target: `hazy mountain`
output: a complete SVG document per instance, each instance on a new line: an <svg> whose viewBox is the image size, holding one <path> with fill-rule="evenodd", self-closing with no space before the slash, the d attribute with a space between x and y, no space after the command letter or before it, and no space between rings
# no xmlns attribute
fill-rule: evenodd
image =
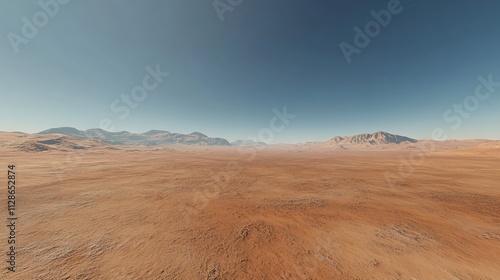
<svg viewBox="0 0 500 280"><path fill-rule="evenodd" d="M60 128L53 128L37 133L40 134L61 134L70 136L77 139L93 140L97 140L114 145L145 145L150 146L166 144L206 145L228 146L232 145L228 141L222 138L212 138L198 132L194 132L190 134L185 134L173 133L166 131L156 130L152 130L145 133L138 134L125 131L117 132L111 132L100 129L91 129L83 131L74 128L66 127L62 127Z"/></svg>
<svg viewBox="0 0 500 280"><path fill-rule="evenodd" d="M164 134L168 134L171 132L160 130L151 130L142 134L147 135L153 135Z"/></svg>
<svg viewBox="0 0 500 280"><path fill-rule="evenodd" d="M418 141L414 139L408 137L392 134L385 132L378 132L371 134L362 134L351 136L345 137L337 136L326 142L332 146L337 146L341 147L358 144L374 145L391 144L413 143L417 143Z"/></svg>
<svg viewBox="0 0 500 280"><path fill-rule="evenodd" d="M75 128L69 127L62 127L58 128L53 128L42 131L37 134L61 134L71 136L71 137L81 139L86 137L85 133Z"/></svg>
<svg viewBox="0 0 500 280"><path fill-rule="evenodd" d="M194 133L190 133L189 135L201 137L209 137L199 132L192 132Z"/></svg>
<svg viewBox="0 0 500 280"><path fill-rule="evenodd" d="M262 146L267 145L266 143L262 142L256 142L252 140L237 140L233 142L231 142L231 145L236 146Z"/></svg>

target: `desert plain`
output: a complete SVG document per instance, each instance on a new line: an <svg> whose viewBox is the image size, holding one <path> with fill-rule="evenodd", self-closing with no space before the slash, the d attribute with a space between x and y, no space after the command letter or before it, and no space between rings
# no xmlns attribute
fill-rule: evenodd
<svg viewBox="0 0 500 280"><path fill-rule="evenodd" d="M16 273L9 272L3 255L2 279L285 279L500 279L500 145L474 143L452 151L441 149L426 153L409 167L401 164L409 161L413 149L365 150L339 150L326 147L274 146L255 148L192 146L132 147L102 145L98 143L81 143L86 149L72 149L60 141L49 150L40 150L36 143L27 141L31 136L4 132L0 148L0 169L3 175L8 165L15 164L17 175L17 246ZM6 220L6 187L0 197L1 219ZM7 227L0 230L2 252L7 250ZM387 171L397 179L387 180ZM44 141L57 137L48 135Z"/></svg>

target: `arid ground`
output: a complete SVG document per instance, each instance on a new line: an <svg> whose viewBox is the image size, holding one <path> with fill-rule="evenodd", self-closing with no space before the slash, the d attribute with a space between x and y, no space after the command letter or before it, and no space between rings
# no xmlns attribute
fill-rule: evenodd
<svg viewBox="0 0 500 280"><path fill-rule="evenodd" d="M147 148L97 146L93 148L69 151L55 150L37 152L5 145L0 148L2 174L8 164L16 164L17 176L18 250L17 271L14 275L3 268L0 278L9 279L341 279L500 279L500 156L499 152L427 154L423 160L400 172L402 162L409 158L409 151L340 151L324 149L261 148L254 154L239 152L237 148L175 147ZM6 187L0 201L2 220L6 218ZM7 251L7 227L0 231L2 238L2 252ZM392 172L398 179L389 184L384 172Z"/></svg>

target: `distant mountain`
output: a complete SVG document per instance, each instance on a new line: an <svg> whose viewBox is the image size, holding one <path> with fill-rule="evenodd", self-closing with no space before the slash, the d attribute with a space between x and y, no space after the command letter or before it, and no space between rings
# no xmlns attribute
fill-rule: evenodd
<svg viewBox="0 0 500 280"><path fill-rule="evenodd" d="M352 136L344 137L337 136L327 141L327 144L331 146L336 146L344 148L346 146L359 144L372 145L400 144L405 143L417 143L418 141L414 139L408 137L397 135L392 134L385 132L380 131L372 134L361 134Z"/></svg>
<svg viewBox="0 0 500 280"><path fill-rule="evenodd" d="M153 135L164 134L168 134L171 132L160 130L151 130L142 134L147 135Z"/></svg>
<svg viewBox="0 0 500 280"><path fill-rule="evenodd" d="M100 129L91 129L83 131L69 127L62 127L60 128L53 128L37 133L40 134L61 134L70 136L77 139L92 140L97 140L114 145L141 145L150 146L168 144L204 145L225 146L230 146L231 144L226 140L222 138L212 138L198 132L194 132L190 134L185 134L173 133L166 131L156 130L152 130L145 133L138 134L125 131L117 132L110 132Z"/></svg>
<svg viewBox="0 0 500 280"><path fill-rule="evenodd" d="M78 139L85 138L85 133L75 128L69 127L62 127L58 128L54 128L48 129L38 133L39 134L61 134L70 136Z"/></svg>
<svg viewBox="0 0 500 280"><path fill-rule="evenodd" d="M262 142L256 142L252 140L237 140L233 142L231 142L231 145L236 146L262 146L267 145L266 143Z"/></svg>
<svg viewBox="0 0 500 280"><path fill-rule="evenodd" d="M192 132L194 133L190 133L189 135L201 137L209 137L199 132Z"/></svg>

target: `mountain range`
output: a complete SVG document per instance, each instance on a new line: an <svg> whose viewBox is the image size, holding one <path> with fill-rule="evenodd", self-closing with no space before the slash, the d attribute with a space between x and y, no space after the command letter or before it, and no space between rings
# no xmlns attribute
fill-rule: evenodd
<svg viewBox="0 0 500 280"><path fill-rule="evenodd" d="M212 138L199 132L195 132L188 134L173 133L161 130L153 130L143 133L133 133L125 131L117 132L109 132L102 129L91 129L83 131L70 127L61 127L59 128L53 128L39 132L40 135L55 134L63 134L77 139L88 140L98 140L105 143L113 145L132 145L151 146L169 144L201 145L228 146L232 145L225 139L221 138Z"/></svg>
<svg viewBox="0 0 500 280"><path fill-rule="evenodd" d="M125 131L117 132L109 132L102 129L96 129L80 130L70 127L61 127L59 128L53 128L42 131L36 134L42 135L55 134L60 134L83 140L96 140L113 145L133 145L150 146L170 144L200 145L221 146L261 146L267 144L263 142L258 142L251 140L238 140L231 143L225 139L221 138L213 138L199 132L195 132L188 134L173 133L168 131L158 130L153 130L143 133L133 133ZM343 147L365 145L365 146L410 143L417 143L417 140L411 138L380 131L372 134L362 134L351 136L337 136L323 143L327 146Z"/></svg>
<svg viewBox="0 0 500 280"><path fill-rule="evenodd" d="M162 130L153 130L143 133L133 133L125 131L117 132L110 132L100 129L79 130L71 127L61 127L48 129L34 134L15 132L0 133L0 147L12 147L16 149L31 152L40 152L53 150L66 151L104 147L108 149L119 149L120 145L126 146L151 147L169 145L218 146L222 147L235 146L264 146L269 144L252 140L237 140L231 143L224 138L213 138L199 132L187 134L174 133ZM500 141L482 139L468 140L452 140L442 141L420 140L380 131L372 134L368 133L349 136L337 136L325 141L321 141L293 144L273 144L271 148L289 150L297 149L326 149L334 151L350 150L355 151L383 151L426 150L433 146L435 151L451 151L469 149L471 153L475 153L479 150L493 150L497 151L500 146ZM478 146L482 144L487 146Z"/></svg>

